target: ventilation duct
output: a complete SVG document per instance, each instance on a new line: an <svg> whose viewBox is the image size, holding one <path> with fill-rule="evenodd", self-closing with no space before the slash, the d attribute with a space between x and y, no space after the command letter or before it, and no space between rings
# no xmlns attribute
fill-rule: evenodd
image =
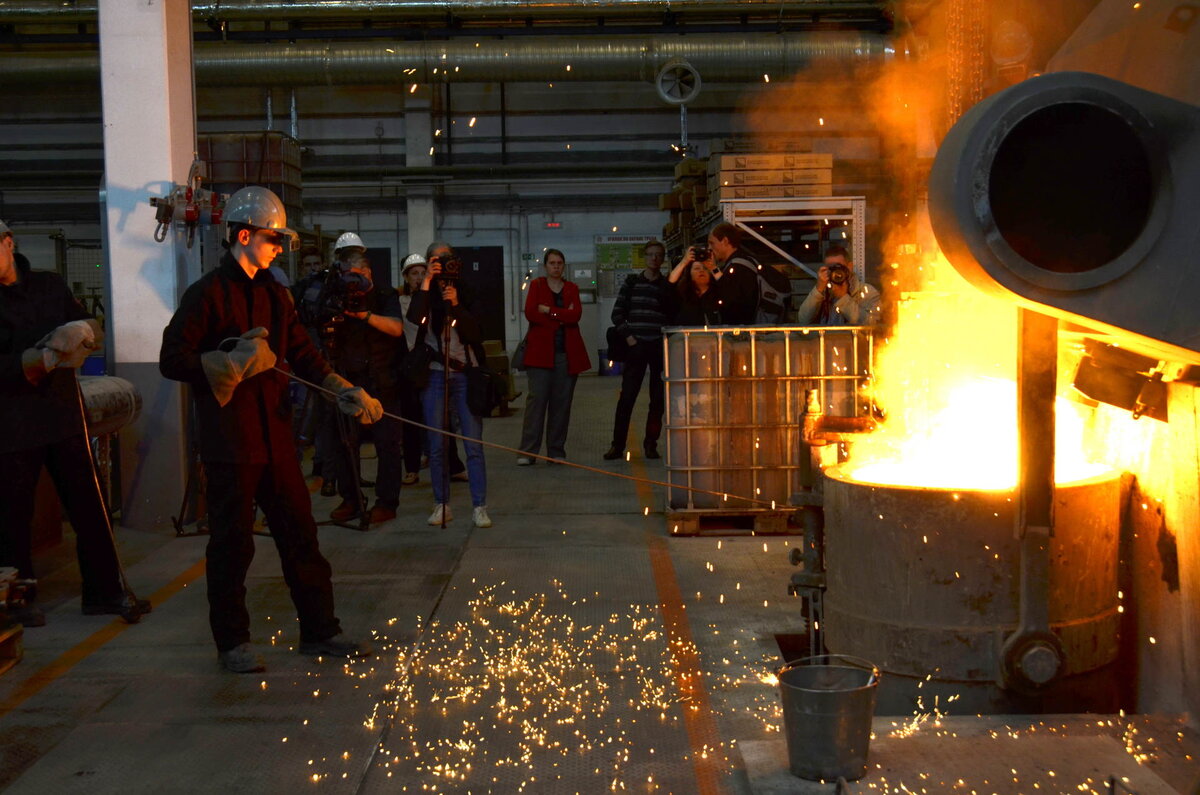
<svg viewBox="0 0 1200 795"><path fill-rule="evenodd" d="M488 82L653 81L664 64L675 59L686 60L710 82L761 82L763 74L783 76L821 65L841 66L881 61L897 55L892 38L876 33L806 33L802 34L711 34L686 36L492 39L425 42L377 42L195 46L194 56L196 80L198 86L264 86L373 85L395 83ZM6 53L0 64L0 84L35 86L82 84L98 81L98 55L73 52Z"/></svg>
<svg viewBox="0 0 1200 795"><path fill-rule="evenodd" d="M216 18L231 21L266 20L337 20L370 18L377 21L390 18L413 19L500 19L659 16L684 14L767 15L772 17L873 11L878 12L886 4L878 2L839 2L835 0L812 0L783 3L778 0L598 0L474 0L470 3L431 0L213 0L192 3L193 15L198 19ZM97 15L97 0L27 0L22 3L0 3L0 24L73 24L95 22Z"/></svg>

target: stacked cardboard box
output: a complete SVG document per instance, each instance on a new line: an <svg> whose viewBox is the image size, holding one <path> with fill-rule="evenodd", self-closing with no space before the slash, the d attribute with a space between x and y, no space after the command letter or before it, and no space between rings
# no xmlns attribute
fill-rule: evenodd
<svg viewBox="0 0 1200 795"><path fill-rule="evenodd" d="M826 153L774 152L714 154L708 161L707 178L706 182L708 203L701 209L701 213L723 200L737 199L811 197L832 195L833 156Z"/></svg>
<svg viewBox="0 0 1200 795"><path fill-rule="evenodd" d="M689 237L697 215L708 205L708 189L706 180L707 168L707 159L686 158L677 164L674 171L675 181L672 191L659 196L659 209L670 211L670 218L663 230L664 241L675 235L681 235L685 238Z"/></svg>

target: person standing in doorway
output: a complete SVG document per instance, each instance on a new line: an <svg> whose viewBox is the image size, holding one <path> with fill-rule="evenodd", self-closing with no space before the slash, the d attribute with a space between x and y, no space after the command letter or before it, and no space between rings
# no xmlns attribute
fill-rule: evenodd
<svg viewBox="0 0 1200 795"><path fill-rule="evenodd" d="M643 448L647 459L661 458L656 446L661 432L665 401L663 378L663 356L662 327L667 323L670 300L666 293L670 286L660 272L665 256L665 245L653 239L643 247L645 267L641 272L628 276L621 288L611 314L612 323L628 346L619 400L615 412L613 437L610 449L602 456L606 461L623 457L633 409L647 371L650 377L649 409L646 422Z"/></svg>
<svg viewBox="0 0 1200 795"><path fill-rule="evenodd" d="M524 360L529 383L520 447L521 452L539 454L545 430L547 456L564 459L574 389L579 374L592 366L578 324L583 311L577 284L564 279L565 257L558 249L548 249L543 258L543 265L546 275L533 281L529 286L525 306L525 316L530 323ZM536 460L526 455L517 458L518 466L528 466Z"/></svg>

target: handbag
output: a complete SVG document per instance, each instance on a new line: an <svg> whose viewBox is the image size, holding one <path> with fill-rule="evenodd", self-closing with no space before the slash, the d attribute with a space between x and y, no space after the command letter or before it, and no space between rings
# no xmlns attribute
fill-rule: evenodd
<svg viewBox="0 0 1200 795"><path fill-rule="evenodd" d="M429 379L429 366L433 359L434 352L424 341L427 328L423 323L418 332L413 348L407 351L400 364L400 373L411 385L419 389L426 387Z"/></svg>
<svg viewBox="0 0 1200 795"><path fill-rule="evenodd" d="M495 409L502 404L504 396L504 389L500 375L484 365L468 366L465 371L467 383L467 392L466 397L468 407L473 414L482 417L489 417Z"/></svg>
<svg viewBox="0 0 1200 795"><path fill-rule="evenodd" d="M526 370L524 361L529 332L525 334L515 350L510 365L512 370L521 371Z"/></svg>
<svg viewBox="0 0 1200 795"><path fill-rule="evenodd" d="M628 352L630 348L625 337L621 336L616 326L611 326L606 330L607 354L608 361L622 363L626 361Z"/></svg>

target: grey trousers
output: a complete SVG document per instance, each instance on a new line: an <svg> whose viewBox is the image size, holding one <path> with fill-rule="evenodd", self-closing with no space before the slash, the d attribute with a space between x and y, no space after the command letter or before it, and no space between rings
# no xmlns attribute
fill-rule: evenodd
<svg viewBox="0 0 1200 795"><path fill-rule="evenodd" d="M569 375L566 353L558 353L555 357L554 369L534 367L527 367L528 387L520 449L525 452L538 454L542 445L543 433L545 429L547 456L565 458L565 447L570 419L571 407L577 376Z"/></svg>

